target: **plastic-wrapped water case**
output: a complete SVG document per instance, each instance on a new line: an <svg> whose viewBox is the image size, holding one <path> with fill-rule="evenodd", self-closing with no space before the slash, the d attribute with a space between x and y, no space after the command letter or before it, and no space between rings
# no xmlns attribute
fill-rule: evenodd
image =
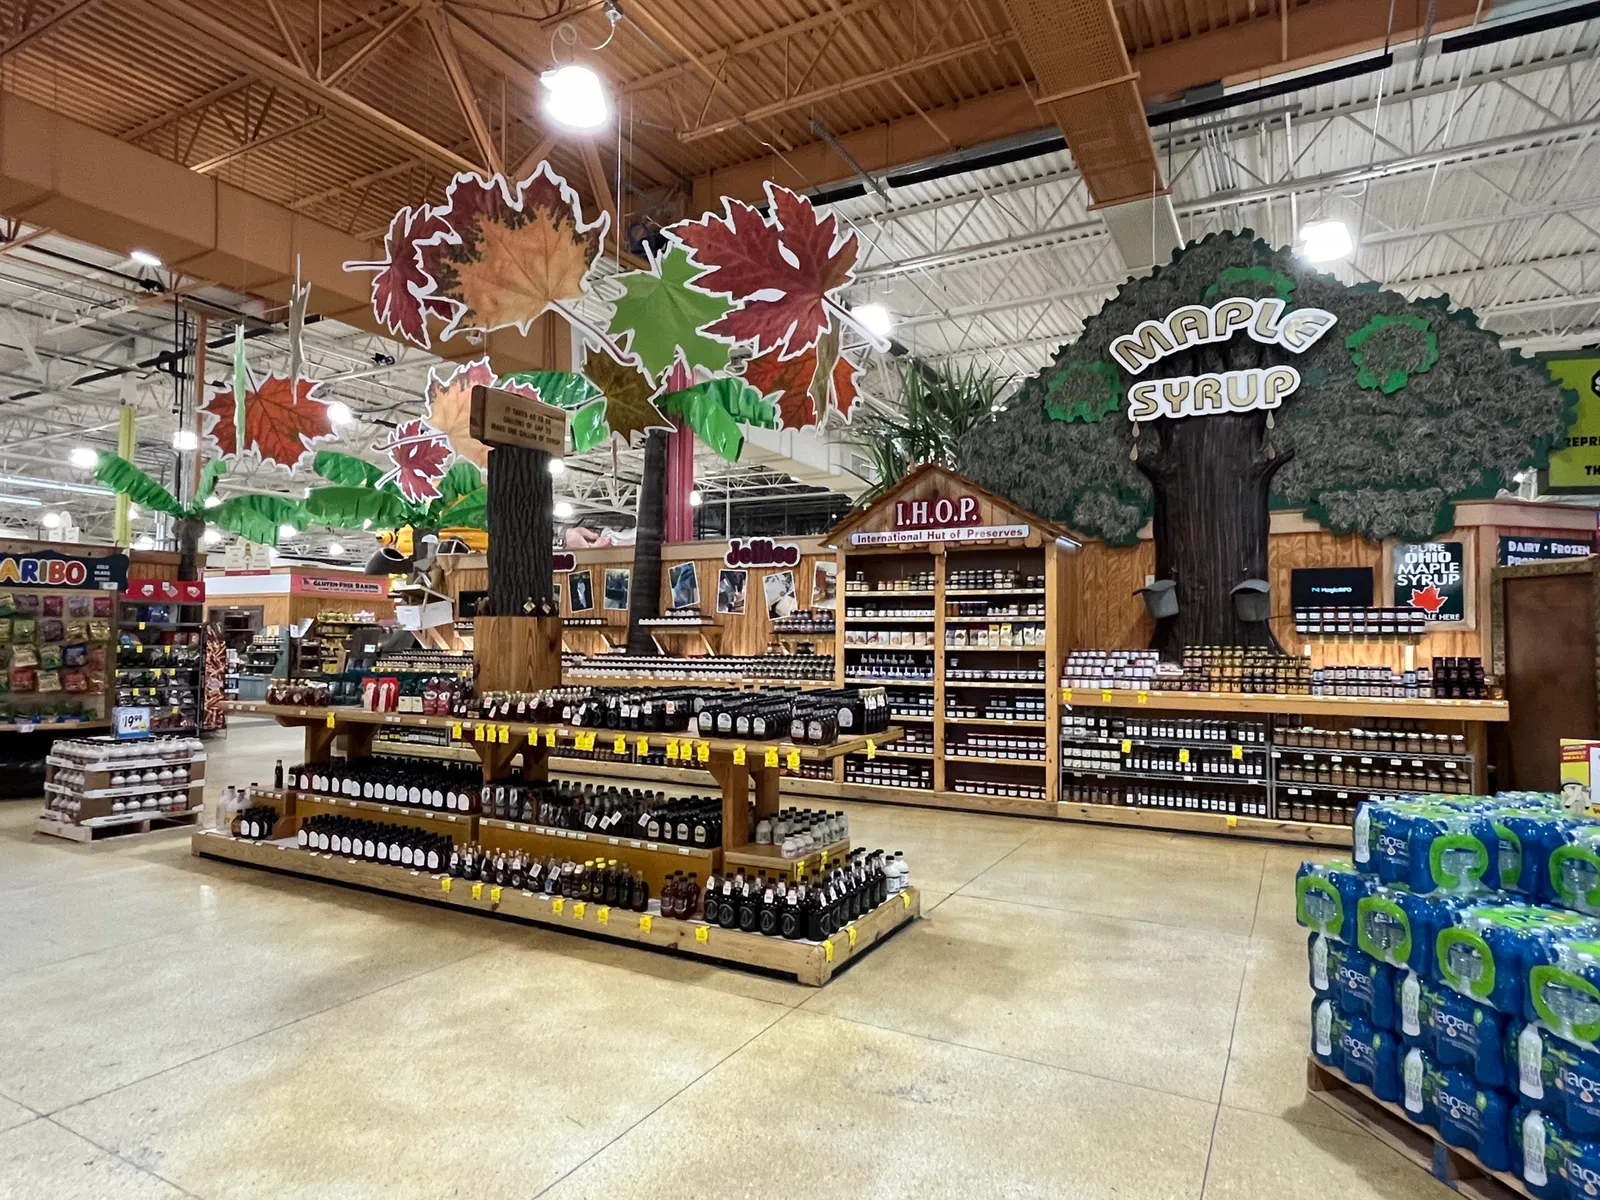
<svg viewBox="0 0 1600 1200"><path fill-rule="evenodd" d="M1433 973L1434 943L1438 929L1452 922L1456 910L1472 901L1465 897L1438 895L1420 895L1365 879L1356 904L1356 944L1366 954L1397 967L1408 967L1424 977Z"/></svg>
<svg viewBox="0 0 1600 1200"><path fill-rule="evenodd" d="M1435 1127L1444 1141L1450 1145L1473 1151L1486 1166L1496 1170L1507 1170L1511 1167L1510 1144L1510 1101L1504 1093L1484 1088L1464 1072L1443 1071L1434 1095L1436 1115Z"/></svg>
<svg viewBox="0 0 1600 1200"><path fill-rule="evenodd" d="M1461 994L1510 1015L1522 1014L1529 967L1536 955L1546 955L1557 941L1575 936L1593 936L1594 922L1578 914L1507 899L1482 901L1457 908L1450 923L1439 929L1435 941L1435 966L1438 979Z"/></svg>
<svg viewBox="0 0 1600 1200"><path fill-rule="evenodd" d="M1509 1018L1450 989L1423 984L1422 1007L1425 1011L1429 1033L1428 1045L1433 1058L1442 1069L1463 1071L1484 1086L1500 1087L1506 1084L1506 1066L1504 1049L1505 1031Z"/></svg>
<svg viewBox="0 0 1600 1200"><path fill-rule="evenodd" d="M1436 1125L1436 1091L1442 1079L1442 1073L1432 1059L1422 1048L1414 1046L1402 1050L1400 1062L1400 1102L1409 1117L1417 1124Z"/></svg>
<svg viewBox="0 0 1600 1200"><path fill-rule="evenodd" d="M1464 896L1497 888L1500 843L1489 815L1426 799L1364 803L1358 811L1354 830L1355 858L1358 869L1375 875L1380 882L1422 894L1437 892Z"/></svg>
<svg viewBox="0 0 1600 1200"><path fill-rule="evenodd" d="M1547 829L1545 865L1540 882L1546 893L1541 898L1547 902L1585 914L1600 916L1600 824L1568 820L1550 825Z"/></svg>
<svg viewBox="0 0 1600 1200"><path fill-rule="evenodd" d="M1355 947L1329 939L1325 947L1327 974L1333 995L1342 1010L1350 1015L1364 1017L1379 1029L1392 1030L1396 1025L1394 967L1378 962ZM1315 983L1317 950L1313 947L1313 975Z"/></svg>
<svg viewBox="0 0 1600 1200"><path fill-rule="evenodd" d="M1578 1142L1564 1162L1564 1169L1568 1190L1567 1194L1575 1199L1600 1196L1600 1146L1593 1142Z"/></svg>
<svg viewBox="0 0 1600 1200"><path fill-rule="evenodd" d="M1393 1103L1400 1100L1399 1052L1401 1047L1397 1037L1391 1032L1377 1028L1363 1017L1351 1017L1341 1030L1337 1045L1341 1068L1348 1079L1369 1088L1378 1099Z"/></svg>
<svg viewBox="0 0 1600 1200"><path fill-rule="evenodd" d="M1356 905L1365 881L1356 873L1352 864L1344 860L1334 860L1324 864L1307 861L1301 864L1296 877L1296 921L1309 929L1349 943L1355 940L1354 920Z"/></svg>
<svg viewBox="0 0 1600 1200"><path fill-rule="evenodd" d="M1525 1016L1537 1020L1561 1038L1593 1051L1600 1040L1600 934L1590 921L1587 929L1570 931L1567 936L1542 939L1531 948L1527 973ZM1584 922L1577 914L1567 913L1568 917Z"/></svg>
<svg viewBox="0 0 1600 1200"><path fill-rule="evenodd" d="M1539 1107L1520 1104L1513 1110L1510 1126L1512 1145L1512 1170L1532 1195L1542 1200L1567 1200L1570 1194L1567 1181L1567 1162L1579 1153L1579 1145L1552 1115Z"/></svg>
<svg viewBox="0 0 1600 1200"><path fill-rule="evenodd" d="M1600 1054L1588 1052L1533 1024L1513 1023L1508 1029L1505 1042L1508 1084L1524 1103L1534 1103L1559 1118L1563 1127L1579 1140L1600 1140Z"/></svg>

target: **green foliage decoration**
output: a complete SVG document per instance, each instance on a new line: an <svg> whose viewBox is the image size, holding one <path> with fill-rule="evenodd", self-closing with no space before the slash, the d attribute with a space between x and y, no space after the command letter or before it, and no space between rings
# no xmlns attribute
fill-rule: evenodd
<svg viewBox="0 0 1600 1200"><path fill-rule="evenodd" d="M304 529L308 519L300 503L283 496L263 494L247 494L230 497L217 505L207 507L220 478L228 472L227 462L216 458L205 465L193 497L187 504L180 502L168 489L131 462L114 454L101 454L94 473L100 483L144 508L165 513L180 520L201 519L221 529L261 544L277 546L282 525Z"/></svg>
<svg viewBox="0 0 1600 1200"><path fill-rule="evenodd" d="M1226 267L1218 276L1217 281L1208 286L1203 294L1204 301L1211 302L1231 297L1258 298L1276 297L1287 304L1291 302L1297 285L1292 278L1266 266Z"/></svg>
<svg viewBox="0 0 1600 1200"><path fill-rule="evenodd" d="M1344 340L1358 369L1356 383L1360 388L1381 390L1385 394L1391 394L1405 386L1413 376L1430 371L1439 360L1438 338L1426 319L1413 313L1403 313L1398 315L1378 314Z"/></svg>
<svg viewBox="0 0 1600 1200"><path fill-rule="evenodd" d="M855 443L872 461L876 483L861 499L866 502L886 491L914 468L932 461L962 472L968 435L988 424L1008 381L992 371L971 366L961 369L942 366L935 368L911 359L904 364L902 376L903 406L897 415L874 413L856 423Z"/></svg>
<svg viewBox="0 0 1600 1200"><path fill-rule="evenodd" d="M1068 363L1067 368L1055 375L1045 387L1044 406L1046 415L1055 420L1069 422L1097 422L1117 411L1122 404L1123 390L1120 373L1116 367L1106 362L1079 362Z"/></svg>

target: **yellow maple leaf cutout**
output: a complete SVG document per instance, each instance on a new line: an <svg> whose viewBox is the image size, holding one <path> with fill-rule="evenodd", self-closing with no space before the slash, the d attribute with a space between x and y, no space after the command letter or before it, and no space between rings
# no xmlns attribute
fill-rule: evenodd
<svg viewBox="0 0 1600 1200"><path fill-rule="evenodd" d="M486 358L458 365L448 375L440 376L438 368L430 369L427 390L427 422L447 436L456 454L471 461L481 469L486 468L489 446L470 436L470 411L472 390L476 385L495 387L496 377Z"/></svg>
<svg viewBox="0 0 1600 1200"><path fill-rule="evenodd" d="M491 330L511 325L527 326L556 301L581 297L589 262L584 243L574 239L569 223L560 222L547 210L537 207L516 228L496 221L481 224L477 259L457 265L455 287L446 295L468 306L471 317L462 323Z"/></svg>

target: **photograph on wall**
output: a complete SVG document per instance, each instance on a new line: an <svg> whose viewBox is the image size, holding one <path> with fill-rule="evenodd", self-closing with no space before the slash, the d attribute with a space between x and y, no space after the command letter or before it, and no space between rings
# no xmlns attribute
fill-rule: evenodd
<svg viewBox="0 0 1600 1200"><path fill-rule="evenodd" d="M570 575L568 582L570 597L570 610L576 613L594 608L591 571L585 570Z"/></svg>
<svg viewBox="0 0 1600 1200"><path fill-rule="evenodd" d="M700 600L696 567L691 561L671 566L668 572L669 584L670 608L674 610L699 606Z"/></svg>
<svg viewBox="0 0 1600 1200"><path fill-rule="evenodd" d="M1424 609L1429 622L1460 623L1465 621L1464 550L1462 542L1424 542L1420 543L1396 543L1393 553L1394 602L1398 606Z"/></svg>
<svg viewBox="0 0 1600 1200"><path fill-rule="evenodd" d="M764 594L769 618L774 620L791 616L797 611L799 606L795 583L795 575L793 571L783 571L767 574L764 579Z"/></svg>
<svg viewBox="0 0 1600 1200"><path fill-rule="evenodd" d="M720 569L719 574L717 592L717 612L721 614L742 615L746 614L746 601L748 578L748 571L744 569Z"/></svg>
<svg viewBox="0 0 1600 1200"><path fill-rule="evenodd" d="M834 608L836 604L838 563L832 560L820 560L815 563L812 586L811 607L817 609Z"/></svg>
<svg viewBox="0 0 1600 1200"><path fill-rule="evenodd" d="M627 610L629 606L629 595L631 571L626 568L607 568L605 572L604 593L604 609L609 610Z"/></svg>

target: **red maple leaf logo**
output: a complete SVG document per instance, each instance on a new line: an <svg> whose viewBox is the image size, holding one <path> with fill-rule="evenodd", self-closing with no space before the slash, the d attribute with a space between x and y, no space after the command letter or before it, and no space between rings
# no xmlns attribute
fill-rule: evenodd
<svg viewBox="0 0 1600 1200"><path fill-rule="evenodd" d="M328 402L314 396L320 382L302 377L291 382L287 376L269 375L263 381L248 380L245 401L245 438L240 446L235 427L236 400L232 389L208 389L202 410L209 421L206 436L216 443L220 456L235 460L243 453L257 454L262 462L294 469L317 443L337 436L327 412Z"/></svg>
<svg viewBox="0 0 1600 1200"><path fill-rule="evenodd" d="M700 291L730 297L739 306L706 328L707 333L754 342L757 354L778 349L792 357L814 344L831 323L827 307L834 293L851 281L859 247L854 233L841 238L835 216L818 214L809 200L770 182L766 184L772 215L767 219L748 204L725 198L725 217L708 214L699 220L679 223L669 230L690 250L692 261L708 270L691 285Z"/></svg>
<svg viewBox="0 0 1600 1200"><path fill-rule="evenodd" d="M396 466L377 482L393 482L404 497L414 503L422 503L438 498L441 494L437 485L446 473L452 458L450 443L445 435L418 417L397 426L389 440L376 448L387 454Z"/></svg>
<svg viewBox="0 0 1600 1200"><path fill-rule="evenodd" d="M1444 605L1447 599L1437 591L1437 587L1431 584L1425 588L1413 590L1409 601L1410 605L1424 610L1431 615L1436 614Z"/></svg>

